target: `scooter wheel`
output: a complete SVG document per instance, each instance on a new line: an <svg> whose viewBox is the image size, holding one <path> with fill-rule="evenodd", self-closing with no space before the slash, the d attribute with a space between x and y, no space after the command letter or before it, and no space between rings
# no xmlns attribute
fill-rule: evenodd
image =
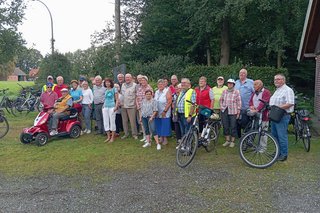
<svg viewBox="0 0 320 213"><path fill-rule="evenodd" d="M46 144L48 141L48 135L45 133L40 133L36 136L35 140L38 146L42 146Z"/></svg>
<svg viewBox="0 0 320 213"><path fill-rule="evenodd" d="M70 133L70 137L73 138L78 138L79 137L81 133L81 129L80 126L76 125L75 125L71 128Z"/></svg>
<svg viewBox="0 0 320 213"><path fill-rule="evenodd" d="M32 142L32 136L28 135L30 134L21 133L20 135L20 139L21 143L26 144L28 144Z"/></svg>

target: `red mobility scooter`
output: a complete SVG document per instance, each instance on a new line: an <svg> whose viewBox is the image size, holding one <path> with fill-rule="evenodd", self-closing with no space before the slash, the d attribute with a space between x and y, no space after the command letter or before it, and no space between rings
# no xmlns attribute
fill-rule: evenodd
<svg viewBox="0 0 320 213"><path fill-rule="evenodd" d="M72 138L78 138L81 133L81 123L78 119L78 115L81 111L81 106L77 105L76 108L72 107L67 110L69 114L59 119L58 130L57 128L58 134L54 135L55 136L50 136L49 121L51 117L52 108L48 108L44 107L43 111L40 112L36 118L32 127L28 128L24 128L22 133L20 135L20 141L25 144L31 143L31 142L35 141L38 146L42 146L46 144L51 137L68 136Z"/></svg>

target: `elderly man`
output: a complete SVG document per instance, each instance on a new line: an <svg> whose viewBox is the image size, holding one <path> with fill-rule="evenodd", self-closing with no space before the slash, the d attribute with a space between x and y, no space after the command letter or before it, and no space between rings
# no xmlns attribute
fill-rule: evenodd
<svg viewBox="0 0 320 213"><path fill-rule="evenodd" d="M105 95L106 89L102 84L102 77L99 75L95 77L94 82L95 80L95 84L93 87L93 96L94 110L96 122L98 129L96 133L97 134L104 134L104 130L103 117L102 110L105 98Z"/></svg>
<svg viewBox="0 0 320 213"><path fill-rule="evenodd" d="M175 88L179 83L178 79L176 75L172 75L171 78L171 85L169 87L170 90L173 96L174 95L176 94L176 89Z"/></svg>
<svg viewBox="0 0 320 213"><path fill-rule="evenodd" d="M123 105L121 113L122 117L123 127L125 135L121 138L123 139L127 138L129 136L128 125L128 119L129 119L132 132L132 135L134 139L138 139L137 132L136 117L137 113L136 102L136 92L137 87L135 82L134 84L133 80L132 75L128 73L128 74L125 75L125 83L122 84L121 89L121 94L123 97Z"/></svg>
<svg viewBox="0 0 320 213"><path fill-rule="evenodd" d="M199 86L195 88L196 96L196 103L199 105L204 106L208 108L213 109L214 103L214 96L213 91L207 84L207 78L203 76L199 78ZM200 114L199 115L199 131L202 132L204 124L205 124L206 117L204 115Z"/></svg>
<svg viewBox="0 0 320 213"><path fill-rule="evenodd" d="M48 82L52 83L53 87L52 88L53 91L56 84L54 84L54 81L52 76L50 74L47 78L47 82ZM45 85L47 84L43 85L42 89L42 93L46 91L47 89L47 85Z"/></svg>
<svg viewBox="0 0 320 213"><path fill-rule="evenodd" d="M58 98L58 97L57 93L52 90L53 88L53 83L49 82L47 82L46 87L46 91L42 93L40 97L40 102L44 105L42 106L50 108L53 107L55 103Z"/></svg>
<svg viewBox="0 0 320 213"><path fill-rule="evenodd" d="M51 127L50 136L54 136L54 135L58 134L57 127L58 127L59 119L64 116L67 115L67 111L65 111L73 105L72 97L69 95L68 90L67 88L62 88L64 89L61 89L62 96L58 99L54 105L54 112L52 116L52 120Z"/></svg>
<svg viewBox="0 0 320 213"><path fill-rule="evenodd" d="M236 89L240 91L241 101L242 104L240 116L240 121L237 127L238 136L240 139L241 135L241 129L244 129L249 121L247 114L247 109L249 109L249 102L251 97L254 92L253 84L253 80L247 78L247 70L245 69L241 69L239 72L239 79L236 81L235 88Z"/></svg>
<svg viewBox="0 0 320 213"><path fill-rule="evenodd" d="M294 93L292 89L286 85L286 80L285 76L281 74L277 74L274 78L274 83L276 87L276 90L270 99L270 106L277 106L285 110L286 112L282 118L278 123L273 121L271 123L271 131L272 135L276 138L279 144L280 152L278 159L279 161L283 161L287 160L288 152L288 135L287 131L290 118L290 112L291 114L294 110Z"/></svg>
<svg viewBox="0 0 320 213"><path fill-rule="evenodd" d="M59 76L55 79L57 80L57 84L54 88L54 90L57 94L59 98L62 96L61 90L65 88L68 89L68 85L64 84L64 80L62 76Z"/></svg>
<svg viewBox="0 0 320 213"><path fill-rule="evenodd" d="M190 128L192 124L195 114L195 110L193 105L186 101L190 101L193 103L197 102L196 101L196 93L191 87L191 83L189 79L185 78L181 79L181 85L182 89L177 100L176 106L177 110L178 120L181 132L181 135L184 136Z"/></svg>
<svg viewBox="0 0 320 213"><path fill-rule="evenodd" d="M117 76L117 80L120 87L121 87L124 82L124 75L121 73L120 72Z"/></svg>

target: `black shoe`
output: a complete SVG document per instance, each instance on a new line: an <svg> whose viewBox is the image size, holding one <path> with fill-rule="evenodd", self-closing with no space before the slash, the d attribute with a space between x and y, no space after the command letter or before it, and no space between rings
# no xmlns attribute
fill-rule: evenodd
<svg viewBox="0 0 320 213"><path fill-rule="evenodd" d="M277 160L278 161L286 161L287 160L287 156L279 156Z"/></svg>

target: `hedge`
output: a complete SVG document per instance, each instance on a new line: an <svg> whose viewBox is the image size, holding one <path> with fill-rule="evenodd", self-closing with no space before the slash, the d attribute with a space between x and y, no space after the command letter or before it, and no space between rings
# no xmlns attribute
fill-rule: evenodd
<svg viewBox="0 0 320 213"><path fill-rule="evenodd" d="M199 65L193 66L189 66L184 70L183 76L190 79L193 85L198 84L198 81L201 76L207 77L209 85L216 85L216 78L219 76L223 76L226 82L229 78L238 79L239 72L242 67L240 64L231 64L233 65L221 66L205 66ZM266 87L273 87L274 77L276 74L281 73L285 75L288 79L288 70L284 68L279 69L272 67L262 67L252 66L246 68L248 72L248 77L254 80L259 79L263 81Z"/></svg>

